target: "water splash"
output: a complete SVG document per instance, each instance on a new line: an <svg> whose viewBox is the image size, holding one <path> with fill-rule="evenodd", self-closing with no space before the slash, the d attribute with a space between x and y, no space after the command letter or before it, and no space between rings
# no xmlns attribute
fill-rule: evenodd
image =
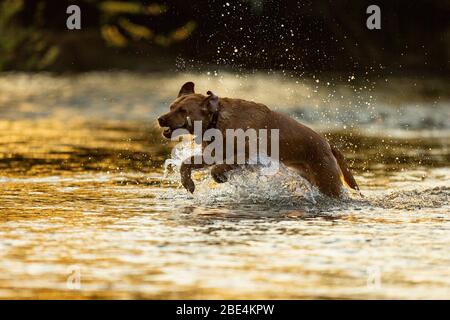
<svg viewBox="0 0 450 320"><path fill-rule="evenodd" d="M209 169L205 169L193 173L193 177L196 184L196 189L192 197L194 202L203 204L226 203L239 203L243 204L250 203L254 204L259 203L270 203L277 204L281 206L298 205L307 206L316 205L318 201L323 201L326 197L322 196L319 191L306 180L297 173L280 163L278 172L273 175L266 175L265 173L267 168L263 166L241 167L228 173L228 182L221 184L216 183L209 174ZM179 183L180 179L179 169L183 160L193 155L201 154L201 149L196 145L189 141L184 141L176 145L172 152L172 157L166 160L164 164L164 178L173 183Z"/></svg>
<svg viewBox="0 0 450 320"><path fill-rule="evenodd" d="M190 141L184 141L175 147L172 153L172 157L166 160L164 166L164 179L179 185L177 189L169 188L164 196L166 198L190 200L195 204L204 205L245 204L269 204L281 208L300 208L308 212L332 212L343 208L360 210L366 208L416 210L423 208L441 208L447 206L450 200L450 188L443 186L417 188L409 190L364 191L364 196L343 188L344 197L338 201L329 198L323 195L313 186L296 172L281 163L279 165L279 171L274 175L265 175L263 167L242 167L228 173L228 182L221 184L216 183L209 174L209 169L205 169L192 173L196 186L194 194L190 194L181 186L179 170L183 160L193 155L202 154L199 146L194 144Z"/></svg>
<svg viewBox="0 0 450 320"><path fill-rule="evenodd" d="M403 190L386 192L371 199L371 205L381 208L387 209L410 210L419 210L423 208L439 208L450 207L450 187L438 186L433 188L419 188L412 190Z"/></svg>

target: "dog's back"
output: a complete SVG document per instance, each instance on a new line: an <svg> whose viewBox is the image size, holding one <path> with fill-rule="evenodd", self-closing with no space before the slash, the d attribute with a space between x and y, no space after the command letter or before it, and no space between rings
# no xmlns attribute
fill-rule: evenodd
<svg viewBox="0 0 450 320"><path fill-rule="evenodd" d="M341 152L334 146L330 146L326 139L311 129L292 118L284 114L271 110L263 104L240 99L220 98L221 112L220 129L241 129L246 130L250 128L255 129L279 129L279 156L281 161L288 165L295 166L305 175L309 175L310 172L315 172L314 164L324 162L328 163L328 167L336 167L336 170L346 183L355 190L360 190L346 163L345 159ZM308 176L308 180L317 180L317 177L313 178ZM309 163L313 165L306 165Z"/></svg>

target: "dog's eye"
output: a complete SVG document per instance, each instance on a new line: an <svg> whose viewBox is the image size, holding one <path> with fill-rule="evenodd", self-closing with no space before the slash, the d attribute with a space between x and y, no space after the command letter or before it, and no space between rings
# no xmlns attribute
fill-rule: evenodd
<svg viewBox="0 0 450 320"><path fill-rule="evenodd" d="M186 113L188 111L184 108L182 107L177 110L182 113Z"/></svg>

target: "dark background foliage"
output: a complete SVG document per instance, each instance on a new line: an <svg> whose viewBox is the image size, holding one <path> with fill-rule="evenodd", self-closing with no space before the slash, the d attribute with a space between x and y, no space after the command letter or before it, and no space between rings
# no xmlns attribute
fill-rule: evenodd
<svg viewBox="0 0 450 320"><path fill-rule="evenodd" d="M144 70L198 68L215 65L241 69L287 70L300 73L315 72L335 72L417 74L450 74L450 2L439 0L412 1L408 0L338 0L293 0L189 1L183 0L161 1L82 1L2 0L2 7L22 3L15 13L5 18L5 14L0 14L0 40L5 44L0 46L0 68L4 70L29 70L80 71L117 68L121 69ZM82 16L82 29L70 31L66 29L66 7L71 4L80 5ZM381 8L382 30L368 30L366 26L366 7L375 3Z"/></svg>

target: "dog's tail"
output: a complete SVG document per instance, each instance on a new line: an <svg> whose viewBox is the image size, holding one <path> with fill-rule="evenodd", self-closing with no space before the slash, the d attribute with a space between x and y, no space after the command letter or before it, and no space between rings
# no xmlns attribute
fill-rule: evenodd
<svg viewBox="0 0 450 320"><path fill-rule="evenodd" d="M331 146L331 148L333 155L334 155L343 174L344 180L348 186L355 190L360 191L359 187L352 174L347 165L347 163L343 155L340 151L340 150L333 146Z"/></svg>

